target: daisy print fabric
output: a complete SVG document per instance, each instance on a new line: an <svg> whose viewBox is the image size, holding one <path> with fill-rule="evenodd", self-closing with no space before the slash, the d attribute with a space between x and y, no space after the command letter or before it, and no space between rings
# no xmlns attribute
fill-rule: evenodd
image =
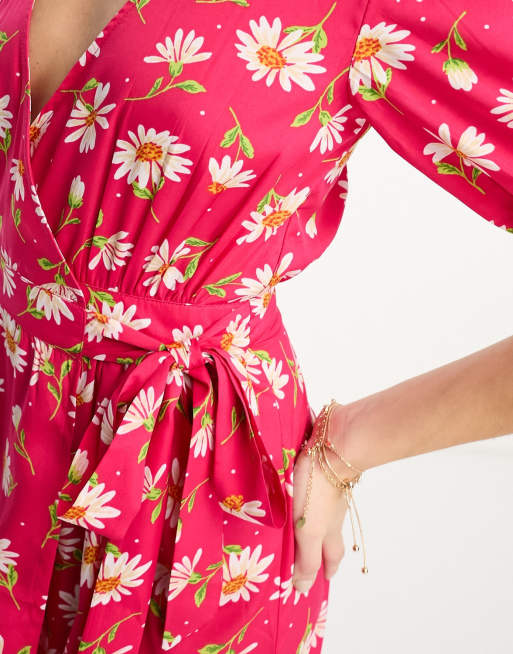
<svg viewBox="0 0 513 654"><path fill-rule="evenodd" d="M349 191L348 162L359 140L374 127L396 152L508 235L512 229L513 163L508 145L513 125L513 82L507 21L513 10L504 0L485 8L477 0L427 3L404 0L316 0L276 3L269 0L127 0L72 66L56 91L35 116L31 105L28 38L34 0L4 0L0 5L0 329L0 447L3 454L0 512L0 650L7 654L151 654L162 651L208 654L311 654L323 652L331 587L321 568L308 594L294 590L293 468L302 441L310 435L314 418L298 358L277 305L277 285L297 275L324 252L337 233Z"/></svg>

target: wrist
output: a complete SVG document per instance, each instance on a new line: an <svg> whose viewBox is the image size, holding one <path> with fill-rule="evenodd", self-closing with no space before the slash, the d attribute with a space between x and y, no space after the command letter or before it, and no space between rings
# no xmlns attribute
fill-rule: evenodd
<svg viewBox="0 0 513 654"><path fill-rule="evenodd" d="M366 410L366 397L348 404L336 404L330 417L331 424L330 433L330 438L337 451L350 463L362 472L371 467L370 459L366 452L365 444L362 427ZM349 477L355 476L356 472L337 458L337 469L342 473L347 471ZM332 453L332 460L336 458Z"/></svg>

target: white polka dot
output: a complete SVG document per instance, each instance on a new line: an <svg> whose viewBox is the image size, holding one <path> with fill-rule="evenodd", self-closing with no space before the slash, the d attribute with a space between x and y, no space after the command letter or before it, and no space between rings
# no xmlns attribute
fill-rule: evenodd
<svg viewBox="0 0 513 654"><path fill-rule="evenodd" d="M488 29L491 27L487 24L485 24L484 27L484 29Z"/></svg>
<svg viewBox="0 0 513 654"><path fill-rule="evenodd" d="M144 628L146 623L142 623L141 626L141 628Z"/></svg>
<svg viewBox="0 0 513 654"><path fill-rule="evenodd" d="M212 494L209 494L208 498L209 496L209 499L212 498Z"/></svg>
<svg viewBox="0 0 513 654"><path fill-rule="evenodd" d="M436 104L437 100L436 102L436 99L432 99L431 102L432 104Z"/></svg>
<svg viewBox="0 0 513 654"><path fill-rule="evenodd" d="M184 624L189 624L189 622L190 621L186 620L185 619Z"/></svg>
<svg viewBox="0 0 513 654"><path fill-rule="evenodd" d="M225 524L228 524L228 522L229 521L225 520L224 519L223 524L227 525Z"/></svg>
<svg viewBox="0 0 513 654"><path fill-rule="evenodd" d="M264 619L264 624L268 624L269 622L269 621L267 618L265 621Z"/></svg>
<svg viewBox="0 0 513 654"><path fill-rule="evenodd" d="M231 472L233 474L235 474L236 470L234 469L232 469Z"/></svg>
<svg viewBox="0 0 513 654"><path fill-rule="evenodd" d="M222 25L221 27L221 24L217 24L217 29L221 29Z"/></svg>
<svg viewBox="0 0 513 654"><path fill-rule="evenodd" d="M135 543L139 543L139 538L135 538L134 541Z"/></svg>
<svg viewBox="0 0 513 654"><path fill-rule="evenodd" d="M299 236L300 236L301 232L298 231L296 235Z"/></svg>
<svg viewBox="0 0 513 654"><path fill-rule="evenodd" d="M302 171L301 173L300 171L298 174L298 177L302 177L303 175Z"/></svg>
<svg viewBox="0 0 513 654"><path fill-rule="evenodd" d="M33 238L35 239L33 239L34 243L37 243L37 239Z"/></svg>
<svg viewBox="0 0 513 654"><path fill-rule="evenodd" d="M121 193L116 193L116 197L121 197Z"/></svg>
<svg viewBox="0 0 513 654"><path fill-rule="evenodd" d="M292 628L293 624L294 623L290 623L289 626L289 628Z"/></svg>
<svg viewBox="0 0 513 654"><path fill-rule="evenodd" d="M189 472L186 472L185 475L186 477L189 476Z"/></svg>
<svg viewBox="0 0 513 654"><path fill-rule="evenodd" d="M259 533L259 532L257 529L254 533L254 535L258 535Z"/></svg>
<svg viewBox="0 0 513 654"><path fill-rule="evenodd" d="M128 77L126 79L125 77L125 82L127 82L131 79Z"/></svg>
<svg viewBox="0 0 513 654"><path fill-rule="evenodd" d="M205 115L205 111L204 110L200 110L199 114L203 116Z"/></svg>
<svg viewBox="0 0 513 654"><path fill-rule="evenodd" d="M21 527L22 526L25 526L25 523L24 522L20 522Z"/></svg>
<svg viewBox="0 0 513 654"><path fill-rule="evenodd" d="M206 211L210 211L213 209L210 207L206 209L208 210Z"/></svg>
<svg viewBox="0 0 513 654"><path fill-rule="evenodd" d="M16 76L19 77L20 76L20 72L16 72Z"/></svg>
<svg viewBox="0 0 513 654"><path fill-rule="evenodd" d="M422 22L424 22L426 19L426 17L421 17L420 20Z"/></svg>
<svg viewBox="0 0 513 654"><path fill-rule="evenodd" d="M32 402L28 402L28 405L31 406L32 406Z"/></svg>
<svg viewBox="0 0 513 654"><path fill-rule="evenodd" d="M119 475L122 473L120 471L116 471L116 475L120 476Z"/></svg>

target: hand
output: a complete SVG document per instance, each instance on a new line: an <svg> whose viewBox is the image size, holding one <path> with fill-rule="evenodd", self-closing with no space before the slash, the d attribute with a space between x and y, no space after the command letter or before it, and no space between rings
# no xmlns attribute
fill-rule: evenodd
<svg viewBox="0 0 513 654"><path fill-rule="evenodd" d="M305 504L307 484L312 458L302 449L296 460L293 473L293 516L296 547L293 580L296 590L306 593L314 582L322 562L326 578L333 577L345 553L342 531L342 527L348 507L344 491L335 487L327 478L315 458L312 477L312 489L307 511L305 524L298 528L295 521L302 515ZM331 411L326 435L340 452L344 454L344 440L346 420L346 405L337 404ZM337 474L343 478L353 478L358 475L338 459L331 451L329 460ZM311 439L315 437L316 432L319 428L319 422L317 418L313 426Z"/></svg>

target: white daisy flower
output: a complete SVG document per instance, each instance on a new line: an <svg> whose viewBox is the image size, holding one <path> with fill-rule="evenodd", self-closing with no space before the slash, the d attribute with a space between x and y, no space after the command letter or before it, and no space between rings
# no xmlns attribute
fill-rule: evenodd
<svg viewBox="0 0 513 654"><path fill-rule="evenodd" d="M366 123L367 123L367 119L363 117L359 118L356 118L355 121L357 123L357 127L353 129L354 134L358 134L363 128Z"/></svg>
<svg viewBox="0 0 513 654"><path fill-rule="evenodd" d="M173 636L169 631L165 631L163 635L163 641L162 639L161 649L165 651L172 649L181 642L182 636L178 634Z"/></svg>
<svg viewBox="0 0 513 654"><path fill-rule="evenodd" d="M190 441L190 448L194 448L193 457L203 456L202 457L206 456L207 446L210 451L213 450L213 420L209 413L205 413L201 420L202 426L193 436Z"/></svg>
<svg viewBox="0 0 513 654"><path fill-rule="evenodd" d="M283 40L279 42L282 26L280 17L276 17L271 26L266 17L261 16L258 24L253 18L249 22L252 35L237 28L236 33L242 44L236 43L235 46L238 50L237 56L247 61L246 69L253 71L252 80L257 81L266 77L266 84L269 88L278 76L282 89L289 92L292 87L291 82L295 83L305 90L312 91L316 87L308 75L326 72L326 68L314 63L323 59L324 55L310 51L315 43L311 40L297 42L304 33L299 29L285 35Z"/></svg>
<svg viewBox="0 0 513 654"><path fill-rule="evenodd" d="M31 124L29 129L30 145L30 156L32 157L42 137L47 130L49 126L54 113L55 111L51 110L43 113L39 112Z"/></svg>
<svg viewBox="0 0 513 654"><path fill-rule="evenodd" d="M297 193L295 188L286 196L278 201L276 207L266 204L262 212L252 211L251 215L253 222L246 220L242 221L242 226L246 228L249 233L241 237L237 238L237 245L246 242L252 242L265 233L264 241L269 239L272 235L276 234L278 228L282 226L306 199L311 189L307 186Z"/></svg>
<svg viewBox="0 0 513 654"><path fill-rule="evenodd" d="M101 312L88 308L87 315L89 319L85 326L85 330L88 335L89 342L96 338L98 343L103 338L119 339L121 333L124 325L136 330L143 329L151 323L151 318L132 319L137 309L137 305L131 305L125 311L123 302L117 302L112 308L107 302L102 302L102 307Z"/></svg>
<svg viewBox="0 0 513 654"><path fill-rule="evenodd" d="M92 270L96 268L101 259L106 270L116 270L116 266L122 266L126 264L125 259L133 253L128 251L134 247L134 243L120 242L129 235L129 232L121 230L117 232L108 238L95 236L97 242L100 238L103 242L100 246L99 251L89 262L88 269Z"/></svg>
<svg viewBox="0 0 513 654"><path fill-rule="evenodd" d="M252 379L247 378L247 379L242 381L241 384L243 390L246 396L250 410L255 416L259 415L259 410L258 403Z"/></svg>
<svg viewBox="0 0 513 654"><path fill-rule="evenodd" d="M317 234L316 217L316 213L315 211L305 224L305 231L308 236L312 238L314 238Z"/></svg>
<svg viewBox="0 0 513 654"><path fill-rule="evenodd" d="M179 460L176 456L173 460L171 467L171 479L168 483L167 493L168 493L165 515L166 520L170 517L170 525L173 529L177 524L180 510L180 506L182 495L183 486L185 478L185 470L180 476L180 464Z"/></svg>
<svg viewBox="0 0 513 654"><path fill-rule="evenodd" d="M23 201L25 197L25 193L23 176L25 172L25 166L22 160L13 158L12 161L12 166L9 171L11 174L11 181L15 182L14 194L17 201L19 201L20 196Z"/></svg>
<svg viewBox="0 0 513 654"><path fill-rule="evenodd" d="M137 130L137 136L133 131L128 131L131 142L121 139L117 139L116 144L120 149L113 154L112 163L123 164L115 171L114 178L118 179L126 175L128 185L137 180L140 186L145 188L151 176L152 184L157 185L163 174L168 178L174 181L180 182L179 174L190 174L190 170L185 167L193 164L192 160L179 156L182 153L191 149L189 145L176 143L179 137L170 134L168 130L157 133L153 127L146 131L143 125L139 124Z"/></svg>
<svg viewBox="0 0 513 654"><path fill-rule="evenodd" d="M450 58L444 62L443 67L444 72L447 74L450 85L455 89L458 90L462 89L466 91L472 90L472 85L478 82L478 78L476 74L464 60L457 58Z"/></svg>
<svg viewBox="0 0 513 654"><path fill-rule="evenodd" d="M199 548L193 558L192 563L188 556L184 556L181 562L175 561L170 575L168 590L168 600L171 600L178 596L189 584L189 580L194 573L194 569L198 562L202 554L202 548Z"/></svg>
<svg viewBox="0 0 513 654"><path fill-rule="evenodd" d="M70 400L75 410L82 405L92 401L94 389L94 379L87 383L87 371L83 371L80 376L78 382L75 394L70 396Z"/></svg>
<svg viewBox="0 0 513 654"><path fill-rule="evenodd" d="M265 360L262 361L262 368L265 374L275 396L280 399L284 399L284 393L282 389L287 383L289 379L289 374L282 374L282 369L283 361L281 360L277 361L273 356L270 363Z"/></svg>
<svg viewBox="0 0 513 654"><path fill-rule="evenodd" d="M41 223L46 224L47 222L44 212L41 206L37 192L36 186L31 185L31 196L33 201L35 205L35 213L40 217Z"/></svg>
<svg viewBox="0 0 513 654"><path fill-rule="evenodd" d="M415 59L408 51L416 50L413 44L402 44L396 43L412 33L408 30L393 31L397 25L393 24L388 25L383 21L372 28L367 23L362 26L355 46L349 71L349 79L351 90L353 95L357 93L361 82L367 87L371 87L373 75L382 84L386 83L386 72L381 63L398 69L407 69L402 61L410 61Z"/></svg>
<svg viewBox="0 0 513 654"><path fill-rule="evenodd" d="M236 602L242 599L246 601L250 600L250 592L259 592L258 584L262 583L268 578L269 574L264 572L274 558L274 553L271 554L261 559L262 545L258 544L252 553L249 545L239 554L230 551L228 562L223 561L223 583L219 603L220 607L231 601Z"/></svg>
<svg viewBox="0 0 513 654"><path fill-rule="evenodd" d="M63 617L67 622L68 626L72 625L78 611L79 605L80 585L76 584L74 588L74 593L72 594L65 591L59 591L59 598L64 601L57 606L63 613Z"/></svg>
<svg viewBox="0 0 513 654"><path fill-rule="evenodd" d="M243 320L241 315L237 314L236 318L230 321L220 341L220 347L224 350L231 356L235 357L240 356L244 353L244 348L248 346L250 342L249 336L250 330L250 326L247 325L250 318L249 314Z"/></svg>
<svg viewBox="0 0 513 654"><path fill-rule="evenodd" d="M105 526L101 520L108 518L113 518L120 515L121 511L111 506L105 505L115 496L116 491L112 490L104 493L105 483L100 483L94 486L88 481L77 497L73 506L68 509L62 518L66 521L88 529L92 528L103 529Z"/></svg>
<svg viewBox="0 0 513 654"><path fill-rule="evenodd" d="M35 304L35 308L44 313L46 320L54 320L56 324L61 325L61 315L71 320L75 319L65 301L73 302L77 300L77 295L73 289L66 285L51 282L39 285L34 285L31 289L28 296L28 301Z"/></svg>
<svg viewBox="0 0 513 654"><path fill-rule="evenodd" d="M34 355L32 365L32 373L28 384L32 385L36 384L39 377L39 372L42 370L47 370L49 372L51 365L50 361L53 350L53 346L35 336L33 342Z"/></svg>
<svg viewBox="0 0 513 654"><path fill-rule="evenodd" d="M151 250L152 254L146 256L143 268L144 272L156 273L149 278L143 281L143 286L150 286L150 296L155 296L162 281L168 290L174 290L177 282L182 284L185 280L183 274L177 267L173 265L177 260L190 252L190 248L185 247L185 240L178 245L170 256L169 253L169 243L166 237L160 246L156 245L152 246Z"/></svg>
<svg viewBox="0 0 513 654"><path fill-rule="evenodd" d="M483 144L485 137L485 133L477 133L476 127L472 126L467 127L461 135L457 146L453 147L451 140L450 130L447 123L442 123L439 127L438 132L438 136L426 128L424 129L440 140L437 142L427 143L423 150L423 154L433 154L432 161L435 163L441 160L450 154L455 152L466 166L473 166L487 174L486 168L497 171L501 168L491 160L483 158L483 155L488 154L494 150L495 146L491 144Z"/></svg>
<svg viewBox="0 0 513 654"><path fill-rule="evenodd" d="M325 181L329 184L333 183L343 172L348 160L352 153L354 148L350 148L348 151L344 151L340 157L338 158L333 166L324 177Z"/></svg>
<svg viewBox="0 0 513 654"><path fill-rule="evenodd" d="M111 444L114 437L114 419L115 419L113 406L112 401L109 400L106 408L103 409L102 416L100 437L101 441L107 445Z"/></svg>
<svg viewBox="0 0 513 654"><path fill-rule="evenodd" d="M83 197L85 189L85 183L81 180L81 176L78 175L73 178L68 195L68 205L72 208L80 208L83 203Z"/></svg>
<svg viewBox="0 0 513 654"><path fill-rule="evenodd" d="M273 581L279 588L268 598L272 600L281 598L285 605L294 590L294 599L293 604L296 605L302 597L302 593L295 588L292 582L293 574L293 565L291 565L291 576L283 582L280 576L275 577ZM309 589L305 594L306 598L310 589Z"/></svg>
<svg viewBox="0 0 513 654"><path fill-rule="evenodd" d="M257 383L260 381L258 377L261 373L261 359L250 350L245 350L236 356L232 356L232 362L237 370L247 379Z"/></svg>
<svg viewBox="0 0 513 654"><path fill-rule="evenodd" d="M499 121L508 123L506 127L513 128L513 91L501 87L500 92L504 95L496 97L496 100L502 103L498 106L491 109L490 112L493 114L506 114L496 119Z"/></svg>
<svg viewBox="0 0 513 654"><path fill-rule="evenodd" d="M265 516L265 510L261 508L262 501L256 500L244 502L244 496L240 494L238 495L231 495L218 502L221 508L232 515L241 519L258 524L262 524L262 522L255 518Z"/></svg>
<svg viewBox="0 0 513 654"><path fill-rule="evenodd" d="M17 562L14 557L18 557L20 554L13 551L9 551L6 549L11 543L10 539L2 538L0 541L0 573L8 573L8 566L11 565L16 566Z"/></svg>
<svg viewBox="0 0 513 654"><path fill-rule="evenodd" d="M310 146L310 153L320 144L320 151L323 155L327 150L331 151L334 146L334 141L341 144L342 140L340 133L344 129L343 124L347 119L347 116L341 115L351 108L352 104L347 104L325 122L318 131L313 141Z"/></svg>
<svg viewBox="0 0 513 654"><path fill-rule="evenodd" d="M88 53L96 57L98 57L100 53L100 48L96 40L104 37L104 33L102 30L96 37L96 38L88 47L86 51L84 51L78 60L81 66L85 66L87 59L87 55Z"/></svg>
<svg viewBox="0 0 513 654"><path fill-rule="evenodd" d="M69 469L68 472L68 479L71 483L76 484L80 483L89 465L88 454L87 450L83 450L77 449Z"/></svg>
<svg viewBox="0 0 513 654"><path fill-rule="evenodd" d="M154 477L149 466L145 465L144 474L144 481L141 502L143 502L147 499L158 499L163 491L156 487L160 479L164 473L167 466L167 464L163 463L156 472Z"/></svg>
<svg viewBox="0 0 513 654"><path fill-rule="evenodd" d="M8 111L6 108L8 105L10 100L10 96L6 94L0 98L0 138L5 138L7 129L11 129L12 127L10 120L13 116L12 112Z"/></svg>
<svg viewBox="0 0 513 654"><path fill-rule="evenodd" d="M99 538L94 531L86 530L84 533L84 538L80 576L80 586L86 584L88 588L92 588L95 582L102 558L103 548L100 544Z"/></svg>
<svg viewBox="0 0 513 654"><path fill-rule="evenodd" d="M9 441L10 440L6 439L5 444L5 450L3 455L2 470L2 486L5 496L8 497L11 493L15 485L11 470L11 458L9 452Z"/></svg>
<svg viewBox="0 0 513 654"><path fill-rule="evenodd" d="M143 426L149 433L153 430L155 423L154 413L158 413L163 397L163 393L155 400L155 390L153 386L149 386L148 390L141 389L126 411L121 424L116 431L117 434L127 433Z"/></svg>
<svg viewBox="0 0 513 654"><path fill-rule="evenodd" d="M2 289L3 293L7 295L7 297L12 297L16 288L16 284L14 280L14 276L18 266L17 262L13 262L6 250L2 247L0 247L0 268L2 272L3 282Z"/></svg>
<svg viewBox="0 0 513 654"><path fill-rule="evenodd" d="M193 340L197 340L203 333L203 328L201 325L197 325L191 330L189 326L184 325L182 329L176 328L172 328L172 341L165 344L167 349L172 353L177 363L181 359L186 368L188 368L190 363L190 354L191 344Z"/></svg>
<svg viewBox="0 0 513 654"><path fill-rule="evenodd" d="M132 593L130 589L141 585L144 581L142 577L152 564L152 559L142 565L138 565L141 559L142 555L138 554L129 560L129 556L128 552L124 552L115 559L111 552L107 552L105 557L102 563L97 577L91 602L91 607L95 606L99 604L106 605L111 601L118 602L122 600L122 595L131 595Z"/></svg>
<svg viewBox="0 0 513 654"><path fill-rule="evenodd" d="M108 129L109 125L108 121L105 115L114 109L115 103L100 107L110 90L110 81L105 84L98 83L95 90L95 94L92 106L83 102L81 98L77 99L76 103L65 126L70 128L77 127L79 128L71 132L63 141L67 143L81 139L79 149L81 153L94 149L96 142L96 125L99 125L103 130Z"/></svg>
<svg viewBox="0 0 513 654"><path fill-rule="evenodd" d="M347 199L348 191L349 188L347 180L341 180L337 182L337 185L341 187L344 190L339 194L339 198L343 199Z"/></svg>
<svg viewBox="0 0 513 654"><path fill-rule="evenodd" d="M224 155L220 166L214 157L210 157L208 166L212 179L212 183L208 185L209 192L216 195L224 191L229 188L242 187L249 187L248 181L256 176L253 172L253 170L241 171L243 164L243 160L236 160L232 165L230 155Z"/></svg>
<svg viewBox="0 0 513 654"><path fill-rule="evenodd" d="M194 63L208 59L213 54L210 52L198 52L203 44L205 38L199 36L195 37L195 30L190 30L183 41L184 30L180 28L175 32L174 41L169 35L165 38L164 43L157 42L155 48L161 56L150 55L144 57L144 61L148 63L172 63L179 62L186 64Z"/></svg>
<svg viewBox="0 0 513 654"><path fill-rule="evenodd" d="M76 534L75 527L72 526L60 527L57 550L60 557L64 560L69 561L73 552L77 549L77 545L80 541L80 538L72 537L72 534Z"/></svg>
<svg viewBox="0 0 513 654"><path fill-rule="evenodd" d="M17 325L13 318L10 316L6 310L0 307L2 334L4 338L4 344L7 355L14 369L13 374L16 378L16 371L23 372L23 367L27 365L27 361L22 357L28 352L19 346L22 332L21 325Z"/></svg>
<svg viewBox="0 0 513 654"><path fill-rule="evenodd" d="M324 638L326 630L328 607L328 601L323 599L319 613L318 617L314 626L311 633L311 646L315 648L319 644L318 640Z"/></svg>

